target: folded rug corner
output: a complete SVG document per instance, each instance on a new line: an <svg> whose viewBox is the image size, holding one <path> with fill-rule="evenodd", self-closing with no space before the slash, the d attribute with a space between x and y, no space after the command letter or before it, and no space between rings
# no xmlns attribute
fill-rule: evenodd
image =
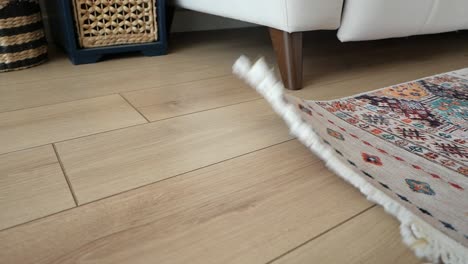
<svg viewBox="0 0 468 264"><path fill-rule="evenodd" d="M468 134L468 68L416 80L341 99L326 101L305 100L285 93L283 85L262 58L252 65L248 58L240 57L234 65L232 71L261 93L288 125L292 134L325 162L330 169L361 191L370 200L382 206L401 222L400 229L404 243L410 247L418 257L425 258L435 263L440 262L462 264L468 263L468 152L467 148Z"/></svg>

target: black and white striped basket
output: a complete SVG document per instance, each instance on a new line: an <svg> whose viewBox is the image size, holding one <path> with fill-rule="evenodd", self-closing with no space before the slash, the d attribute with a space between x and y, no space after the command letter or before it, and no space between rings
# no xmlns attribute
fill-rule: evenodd
<svg viewBox="0 0 468 264"><path fill-rule="evenodd" d="M38 0L0 0L0 72L22 69L30 67L44 62L47 58L47 44L42 21Z"/></svg>

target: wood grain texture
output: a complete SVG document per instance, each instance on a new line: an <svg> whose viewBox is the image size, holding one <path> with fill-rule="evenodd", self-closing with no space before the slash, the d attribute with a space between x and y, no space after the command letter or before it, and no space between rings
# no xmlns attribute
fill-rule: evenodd
<svg viewBox="0 0 468 264"><path fill-rule="evenodd" d="M146 123L146 120L119 95L107 96L40 107L9 112L0 113L0 153L4 153L78 137L138 124Z"/></svg>
<svg viewBox="0 0 468 264"><path fill-rule="evenodd" d="M122 55L118 58L93 64L73 66L63 54L52 52L50 61L42 66L27 69L28 79L16 72L12 72L2 77L0 81L0 112L8 111L89 98L124 92L158 87L223 76L231 74L233 61L241 54L256 56L271 48L267 33L263 34L257 30L244 32L241 39L242 32L235 32L218 35L218 38L214 38L212 33L194 34L188 39L184 36L176 37L171 45L172 54L152 58L130 55Z"/></svg>
<svg viewBox="0 0 468 264"><path fill-rule="evenodd" d="M101 263L263 263L301 244L309 239L371 206L361 194L327 170L322 163L297 141L285 143L128 192L98 201L0 233L0 259L6 263Z"/></svg>
<svg viewBox="0 0 468 264"><path fill-rule="evenodd" d="M302 246L274 262L276 264L325 263L373 264L377 263L382 264L391 264L395 263L416 264L423 263L423 261L418 259L402 242L399 232L398 221L389 215L381 207L376 206L351 220Z"/></svg>
<svg viewBox="0 0 468 264"><path fill-rule="evenodd" d="M271 45L267 30L258 29L245 29L213 32L199 32L175 34L171 34L171 52L167 55L154 58L150 58L136 54L121 54L95 64L81 65L73 65L60 49L53 46L53 43L49 43L50 48L49 55L50 59L41 67L35 67L27 69L28 78L24 78L24 72L9 72L9 74L2 76L2 83L6 85L12 85L22 83L35 83L42 84L43 80L60 79L64 80L69 78L84 79L94 79L95 75L102 74L113 76L117 75L123 71L133 69L137 66L141 70L149 68L145 73L150 72L156 73L162 68L171 68L180 64L185 64L194 66L197 61L204 63L215 58L230 59L236 58L241 50L246 50L250 53L256 50L268 49ZM141 75L136 79L141 79Z"/></svg>
<svg viewBox="0 0 468 264"><path fill-rule="evenodd" d="M123 71L116 68L116 72L107 74L98 72L84 78L76 76L45 80L41 80L34 83L20 83L10 86L0 86L0 93L5 95L0 97L0 111L9 111L19 109L83 99L101 96L134 90L151 88L176 83L197 80L202 76L209 78L228 74L231 62L217 60L213 62L209 61L187 64L177 64L170 67L156 67L146 66L142 69L136 67ZM10 92L11 89L16 89L15 93ZM170 78L165 78L162 76L170 76Z"/></svg>
<svg viewBox="0 0 468 264"><path fill-rule="evenodd" d="M73 66L64 55L52 48L49 61L41 66L0 75L0 112L67 102L119 93L135 95L133 102L153 120L182 115L186 116L105 133L64 143L62 149L68 158L68 164L84 191L84 198L94 199L161 179L165 180L36 220L32 220L68 208L71 197L62 200L43 192L59 181L28 184L22 179L34 179L43 172L49 176L59 174L55 160L37 161L37 157L50 155L50 151L29 158L26 154L2 164L18 174L10 185L25 187L22 191L8 194L8 198L20 197L27 202L1 211L8 221L26 212L29 218L16 218L13 224L31 221L0 232L0 263L89 263L124 262L128 263L181 262L221 262L256 263L271 260L303 244L370 205L352 187L331 174L306 150L297 143L267 147L288 138L284 124L260 101L222 109L228 104L242 101L254 94L236 79L229 80L233 61L242 53L252 57L265 56L272 66L276 65L268 30L263 28L187 33L172 36L170 55L153 58L126 55L95 64ZM293 92L310 99L329 99L351 95L422 77L465 67L468 63L468 34L453 33L376 41L341 43L336 39L336 32L308 32L304 34L304 89ZM94 131L95 125L82 126L84 120L94 120L94 111L83 113L63 107L40 117L47 126L40 126L39 119L25 123L31 129L15 130L16 136L0 137L0 148L21 149L26 134L46 138L45 133L55 132L53 140L69 139L88 129ZM347 243L329 239L333 244L319 247L332 248L336 242L338 253L348 246L363 254L362 260L350 252L353 262L365 263L379 255L378 264L386 258L402 263L413 263L414 259L388 240L382 242L397 254L385 251L378 240L373 247L365 248L381 228L378 223L367 221L373 235L361 240L362 231L355 227L327 233ZM100 121L120 123L129 116L116 114L112 107L96 103ZM40 116L35 109L29 109L28 116L10 116L11 112L0 114L9 117L10 125L33 116ZM201 169L200 167L262 148L266 149ZM389 227L384 234L400 242L397 229ZM391 215L373 216L381 222L393 221ZM49 211L42 209L64 201L68 202ZM214 108L221 108L193 115L188 113ZM225 78L218 91L213 84ZM6 197L2 181L0 197ZM174 175L196 169L200 169L168 179ZM359 248L353 247L354 239L358 241ZM42 215L29 215L37 210ZM5 128L0 124L0 136Z"/></svg>
<svg viewBox="0 0 468 264"><path fill-rule="evenodd" d="M260 96L241 81L233 76L215 78L159 88L155 88L125 93L121 94L148 119L154 121L205 110L230 105L260 98Z"/></svg>
<svg viewBox="0 0 468 264"><path fill-rule="evenodd" d="M155 58L150 58L135 56L122 56L117 59L109 60L94 64L73 66L63 54L52 51L50 61L40 67L27 68L28 78L24 78L23 72L11 72L4 76L0 82L0 112L82 99L137 90L169 86L192 81L229 75L233 61L243 53L252 57L265 56L272 66L277 65L267 29L253 28L220 32L200 32L179 34L173 37L171 44L171 54ZM312 90L322 90L322 84L341 82L359 77L369 77L372 73L380 74L390 70L397 71L401 66L400 73L412 72L433 65L433 70L428 75L439 73L437 66L443 67L443 71L455 70L466 66L467 60L466 36L453 33L414 37L410 39L394 39L349 43L341 43L336 37L335 32L329 32L307 32L304 36L304 88ZM382 87L378 84L372 89Z"/></svg>
<svg viewBox="0 0 468 264"><path fill-rule="evenodd" d="M76 206L54 151L51 145L40 147L12 153L0 155L0 230L67 209Z"/></svg>
<svg viewBox="0 0 468 264"><path fill-rule="evenodd" d="M255 101L189 115L158 122L63 142L56 144L57 150L69 177L79 203L85 203L176 175L282 142L291 138L284 124L270 109L266 102L262 100Z"/></svg>

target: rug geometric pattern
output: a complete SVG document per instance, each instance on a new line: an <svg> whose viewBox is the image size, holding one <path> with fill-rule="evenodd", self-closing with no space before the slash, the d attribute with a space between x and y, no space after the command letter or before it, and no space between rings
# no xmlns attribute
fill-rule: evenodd
<svg viewBox="0 0 468 264"><path fill-rule="evenodd" d="M375 187L398 200L412 211L447 235L468 247L468 132L468 79L460 71L430 77L398 85L388 87L372 92L338 100L321 102L303 100L286 95L287 100L294 104L301 113L302 117L312 124L319 122L323 125L314 126L317 134L357 171L364 176L370 178Z"/></svg>
<svg viewBox="0 0 468 264"><path fill-rule="evenodd" d="M401 222L400 229L405 243L412 248L417 255L428 259L433 262L457 263L468 263L468 72L468 68L412 81L349 97L328 101L318 101L306 100L284 93L284 87L262 58L252 65L247 57L240 57L233 68L234 72L262 94L272 107L284 120L296 137L322 159L330 169L359 189L368 199L381 205Z"/></svg>

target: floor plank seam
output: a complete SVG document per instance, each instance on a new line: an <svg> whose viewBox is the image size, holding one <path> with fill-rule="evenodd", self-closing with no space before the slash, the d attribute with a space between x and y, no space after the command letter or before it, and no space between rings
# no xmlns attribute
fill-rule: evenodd
<svg viewBox="0 0 468 264"><path fill-rule="evenodd" d="M50 144L56 144L72 140L80 139L85 137L98 135L125 129L146 125L159 122L160 121L164 121L176 118L204 112L223 108L251 102L259 100L265 100L261 97L254 99L237 103L226 105L214 108L198 111L166 118L153 121L152 121L148 123L144 123L126 126L118 128L108 130L94 133L86 135L75 137L63 140L53 142L49 142L45 144L34 146L29 147L22 149L7 152L1 153L0 152L0 156L13 153L31 149L39 147L46 146ZM122 96L120 94L116 94L114 95L118 95ZM146 117L145 118L145 120L149 120ZM87 98L90 99L92 98Z"/></svg>
<svg viewBox="0 0 468 264"><path fill-rule="evenodd" d="M201 110L189 113L179 115L171 117L159 119L150 122L153 123L163 121L179 117L187 116L193 114L201 113L212 110L221 109L221 108L233 106L246 103L252 102L260 100L264 100L265 99L259 96L258 98L252 99L245 101L229 104L217 107Z"/></svg>
<svg viewBox="0 0 468 264"><path fill-rule="evenodd" d="M174 214L170 214L168 215L155 221L146 223L123 230L118 231L116 232L108 233L108 234L104 236L99 238L98 240L103 240L108 237L111 237L115 235L120 233L127 232L130 230L136 230L144 226L147 226L153 224L154 222L161 221L172 218ZM316 161L312 161L306 165L302 166L299 167L289 172L288 174L292 174L293 173L314 165L314 162L321 162L321 160L314 160ZM228 194L226 195L232 195L256 187L257 185L263 183L261 182L250 186L244 189L239 189L235 191ZM210 201L206 201L208 202L201 203L195 206L194 208L199 208L205 206L210 203ZM284 143L279 143L282 144L287 142L282 142ZM186 172L189 173L194 171L189 171L191 172ZM121 194L125 193L126 192L122 192ZM94 202L89 202L92 203L97 201L92 201ZM162 179L161 181L157 181L159 182L163 181ZM286 174L281 174L284 175ZM110 197L105 197L108 198ZM104 199L106 198L101 198Z"/></svg>
<svg viewBox="0 0 468 264"><path fill-rule="evenodd" d="M131 104L129 100L127 100L127 98L120 93L118 95L129 105L145 119L147 123L151 123L151 121L142 113L141 112L139 109L132 104Z"/></svg>
<svg viewBox="0 0 468 264"><path fill-rule="evenodd" d="M81 204L80 205L76 199L73 193L73 197L77 206L63 210L44 216L22 223L12 226L0 230L0 233L21 226L50 217L84 206L97 202L126 193L150 186L150 185L157 184L163 181L169 180L176 177L182 176L186 174L212 166L247 155L260 151L295 140L297 139L293 138L277 143L255 150L233 157L217 162L188 171L157 181L140 186L114 194L109 196L103 197L93 201ZM68 178L66 178L70 188L71 188L71 184L69 183ZM65 171L64 167L62 167L62 171ZM53 144L55 152L55 146ZM57 151L56 156L58 157Z"/></svg>
<svg viewBox="0 0 468 264"><path fill-rule="evenodd" d="M141 188L143 188L153 184L155 184L172 179L178 177L182 176L186 174L190 173L206 168L222 163L238 158L254 153L260 151L282 144L286 143L290 141L296 140L296 138L286 140L268 146L251 151L242 154L223 160L216 162L191 170L175 175L153 182L146 184L133 188L113 194L108 196L97 199L90 202L82 203L84 204L80 204L77 206L82 206L96 202L105 199L112 197L117 196L124 193L137 190Z"/></svg>
<svg viewBox="0 0 468 264"><path fill-rule="evenodd" d="M9 110L5 111L1 111L0 114L11 113L11 112L20 111L38 108L52 106L69 103L82 101L100 98L115 95L117 95L117 93L109 93L111 94L98 95L91 97L87 97L68 101L63 101L54 103L41 105L28 107L16 109Z"/></svg>
<svg viewBox="0 0 468 264"><path fill-rule="evenodd" d="M0 229L0 236L2 233L7 231L24 225L29 224L36 221L50 217L76 208L80 206L76 206L74 207L73 207L61 210L48 215L42 216L38 218L21 223L13 225L3 229Z"/></svg>
<svg viewBox="0 0 468 264"><path fill-rule="evenodd" d="M369 207L352 216L341 222L340 222L333 226L327 229L313 237L294 247L281 254L278 256L267 262L264 264L271 264L277 261L283 257L304 246L314 240L328 233L336 228L337 228L345 224L351 220L365 213L378 205L374 204Z"/></svg>
<svg viewBox="0 0 468 264"><path fill-rule="evenodd" d="M149 87L125 91L121 91L120 93L107 93L91 97L87 97L74 100L60 102L29 107L15 109L4 111L0 111L0 114L5 113L22 110L33 108L53 105L63 103L78 101L82 100L102 97L111 95L115 94L119 94L139 91L153 89L161 88L165 86L169 86L187 84L194 82L202 81L220 78L230 76L233 74L227 73L222 75L205 78L188 81L178 83L178 82L174 83L164 84L159 86ZM331 81L318 84L322 86L326 85L330 85L341 82L346 81L363 78L364 74L363 76L352 77L348 79L346 79L335 81ZM65 79L67 78L56 78L50 80L56 80ZM372 64L362 64L365 66L369 66ZM28 82L23 83L14 83L17 84L27 84ZM395 65L395 70L400 66ZM310 75L305 74L304 78ZM34 82L38 80L32 81Z"/></svg>
<svg viewBox="0 0 468 264"><path fill-rule="evenodd" d="M205 78L197 79L178 83L180 82L158 85L160 86L149 87L132 90L118 92L106 93L90 97L86 97L72 100L67 100L54 103L46 104L35 106L8 110L4 111L0 111L0 114L6 113L23 110L40 107L50 106L59 104L64 103L68 103L77 101L90 99L102 97L119 94L122 93L126 93L139 91L151 89L156 89L161 88L165 86L173 86L178 85L189 84L193 82L196 82L208 80L230 76L233 75L229 73L221 75Z"/></svg>
<svg viewBox="0 0 468 264"><path fill-rule="evenodd" d="M124 129L135 127L143 125L147 125L149 123L140 123L142 124L137 124L108 130L100 132L90 134L76 137L71 138L63 140L61 140L53 142L49 142L45 144L33 146L22 149L11 151L3 153L0 153L0 157L2 155L9 154L22 151L45 146L52 144L56 144L68 141L82 138L86 137L91 136L102 134L119 130Z"/></svg>
<svg viewBox="0 0 468 264"><path fill-rule="evenodd" d="M59 164L68 186L71 194L75 203L76 207L73 208L75 208L79 205L78 200L74 191L73 187L69 178L67 175L66 170L56 148L55 144L52 144L53 149Z"/></svg>
<svg viewBox="0 0 468 264"><path fill-rule="evenodd" d="M9 85L13 85L34 83L38 81L51 80L65 80L75 78L81 79L82 78L82 74L78 74L80 75L73 75L62 77L55 77L44 79L36 79L31 81L27 81L10 83L8 83L12 81L9 81L5 84ZM123 72L133 69L134 69L134 65L130 65L130 66L119 68L119 70L112 70L101 72L103 71L99 71L99 73L94 73L98 71L96 71L91 74L87 72L87 76L93 77L94 76L98 76L103 74L107 74ZM153 63L150 63L143 66L147 67L151 67L157 65ZM172 64L175 64L186 63L188 61L180 61L182 62L176 62ZM207 62L216 57L213 57L214 58L210 58L206 59ZM165 67L172 66L166 64ZM58 49L54 47L50 49ZM189 63L191 61L189 60L188 60Z"/></svg>

